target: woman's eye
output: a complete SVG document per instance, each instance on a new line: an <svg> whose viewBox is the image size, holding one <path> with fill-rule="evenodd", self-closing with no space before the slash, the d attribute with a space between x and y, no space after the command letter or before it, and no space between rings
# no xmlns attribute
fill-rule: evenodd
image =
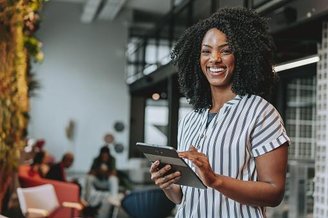
<svg viewBox="0 0 328 218"><path fill-rule="evenodd" d="M223 49L221 50L221 54L223 54L227 55L232 53L232 50L229 48L225 48L227 49Z"/></svg>
<svg viewBox="0 0 328 218"><path fill-rule="evenodd" d="M208 50L201 50L201 53L204 54L209 54L211 52Z"/></svg>

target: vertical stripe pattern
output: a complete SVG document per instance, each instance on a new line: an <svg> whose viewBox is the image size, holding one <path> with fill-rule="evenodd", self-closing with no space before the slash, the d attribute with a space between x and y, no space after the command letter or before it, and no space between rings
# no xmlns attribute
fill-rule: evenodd
<svg viewBox="0 0 328 218"><path fill-rule="evenodd" d="M224 104L224 105L211 121L206 129L206 123L209 110L204 110L200 113L192 111L179 121L178 142L178 150L188 150L190 145L194 145L200 152L206 154L215 173L246 181L257 181L257 175L255 161L256 157L271 151L289 140L284 127L283 122L278 112L269 102L258 96L252 95L248 96L238 96ZM229 217L242 218L265 217L264 208L250 206L241 204L233 200L226 197L214 189L209 188L205 190L182 186L183 197L182 202L179 206L176 215L177 218L197 218L201 217L210 218L222 218ZM194 169L190 161L186 162Z"/></svg>

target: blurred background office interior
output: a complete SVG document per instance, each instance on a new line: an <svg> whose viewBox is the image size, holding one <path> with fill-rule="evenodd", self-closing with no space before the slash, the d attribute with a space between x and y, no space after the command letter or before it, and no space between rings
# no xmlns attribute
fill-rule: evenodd
<svg viewBox="0 0 328 218"><path fill-rule="evenodd" d="M270 102L278 109L284 120L287 132L291 139L285 197L281 205L268 211L268 217L309 218L328 218L328 97L328 7L327 0L50 0L44 3L40 14L41 20L36 36L41 41L44 58L43 63L32 63L32 69L40 86L35 96L30 98L28 133L27 137L31 140L44 139L46 149L57 162L65 152L72 152L74 156L74 163L68 170L68 176L81 178L89 171L93 158L97 156L100 148L106 143L106 135L110 134L114 136L110 154L116 158L116 168L127 175L132 184L147 186L151 184L148 171L149 163L134 145L139 141L176 147L177 128L178 120L191 109L187 101L179 91L176 72L170 61L170 51L177 39L186 28L222 7L239 6L251 8L269 19L270 29L277 47L275 59L276 63L275 69L281 77Z"/></svg>

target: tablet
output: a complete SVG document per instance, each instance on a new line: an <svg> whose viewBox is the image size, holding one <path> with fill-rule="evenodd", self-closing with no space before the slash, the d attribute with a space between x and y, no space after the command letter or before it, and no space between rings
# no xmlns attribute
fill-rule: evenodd
<svg viewBox="0 0 328 218"><path fill-rule="evenodd" d="M160 145L150 144L138 142L136 144L139 150L142 151L145 156L149 161L154 162L158 159L162 165L171 164L171 169L170 173L173 172L178 171L181 173L181 177L177 183L181 185L194 187L196 188L205 189L207 188L202 182L198 176L183 159L179 157L177 151L172 147Z"/></svg>

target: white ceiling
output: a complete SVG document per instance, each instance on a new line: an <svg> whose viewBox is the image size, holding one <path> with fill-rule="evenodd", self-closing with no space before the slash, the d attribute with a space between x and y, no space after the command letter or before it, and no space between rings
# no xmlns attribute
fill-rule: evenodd
<svg viewBox="0 0 328 218"><path fill-rule="evenodd" d="M171 0L126 0L121 10L132 9L141 10L143 11L156 13L163 14L167 13L170 9ZM50 0L53 2L64 2L77 3L81 3L85 5L86 5L88 1L90 6L92 3L96 3L99 1L97 0Z"/></svg>
<svg viewBox="0 0 328 218"><path fill-rule="evenodd" d="M170 9L171 0L127 0L126 5L127 8L137 9L146 11L151 12L162 14L168 12Z"/></svg>

